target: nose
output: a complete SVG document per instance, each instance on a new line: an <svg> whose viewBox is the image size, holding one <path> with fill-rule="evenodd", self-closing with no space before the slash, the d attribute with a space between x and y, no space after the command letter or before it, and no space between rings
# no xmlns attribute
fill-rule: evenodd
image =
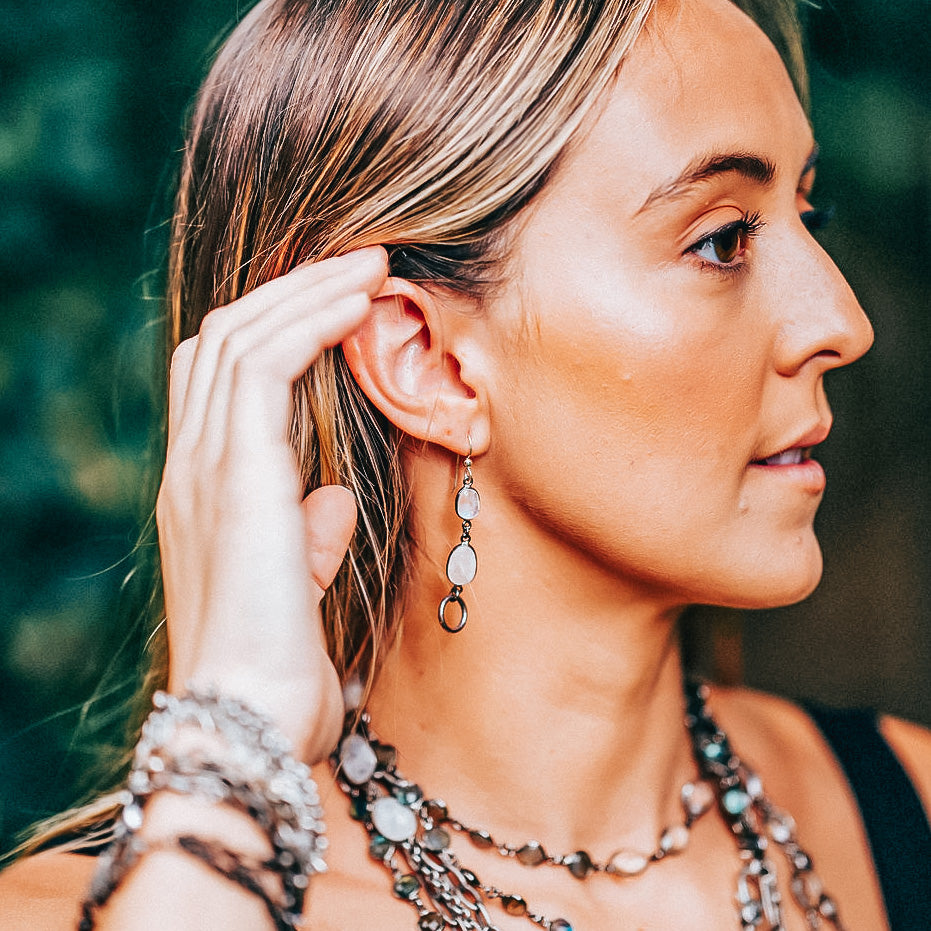
<svg viewBox="0 0 931 931"><path fill-rule="evenodd" d="M794 375L804 367L815 368L821 372L847 365L860 358L873 343L873 328L848 283L833 261L807 231L802 231L803 241L792 243L795 262L785 262L783 273L786 279L778 289L784 296L777 344L776 365L781 375ZM800 247L803 251L803 261L798 261Z"/></svg>

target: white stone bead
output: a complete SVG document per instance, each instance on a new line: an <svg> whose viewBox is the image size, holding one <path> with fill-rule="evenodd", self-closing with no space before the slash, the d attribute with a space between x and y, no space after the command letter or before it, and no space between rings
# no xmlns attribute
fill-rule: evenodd
<svg viewBox="0 0 931 931"><path fill-rule="evenodd" d="M613 854L606 865L606 872L613 874L630 877L639 875L645 870L649 862L649 857L639 852L628 849L621 849Z"/></svg>
<svg viewBox="0 0 931 931"><path fill-rule="evenodd" d="M387 796L376 800L372 807L371 817L373 825L378 832L387 839L394 842L402 842L413 837L416 831L417 821L416 816L413 811L391 797Z"/></svg>
<svg viewBox="0 0 931 931"><path fill-rule="evenodd" d="M471 520L477 516L480 510L480 498L479 494L475 488L471 486L467 486L460 489L455 500L455 509L458 516L464 520Z"/></svg>
<svg viewBox="0 0 931 931"><path fill-rule="evenodd" d="M667 853L675 853L680 852L687 847L689 840L689 830L683 825L676 825L665 830L660 839L660 849Z"/></svg>
<svg viewBox="0 0 931 931"><path fill-rule="evenodd" d="M143 819L143 809L138 805L134 803L125 807L122 812L122 819L127 828L131 831L137 831L142 827Z"/></svg>
<svg viewBox="0 0 931 931"><path fill-rule="evenodd" d="M781 844L788 842L792 837L795 831L795 822L788 813L780 812L772 817L768 823L768 826L772 837L775 842Z"/></svg>
<svg viewBox="0 0 931 931"><path fill-rule="evenodd" d="M377 759L375 753L365 738L357 734L350 734L341 742L339 752L341 773L351 782L356 785L360 785L369 781L374 773L377 765Z"/></svg>
<svg viewBox="0 0 931 931"><path fill-rule="evenodd" d="M463 543L453 548L448 558L446 572L451 583L455 585L464 585L470 583L475 577L477 570L477 557L475 551L470 545Z"/></svg>
<svg viewBox="0 0 931 931"><path fill-rule="evenodd" d="M682 789L682 803L691 816L695 818L706 812L711 806L714 800L714 795L710 786L705 781L695 783L687 783Z"/></svg>
<svg viewBox="0 0 931 931"><path fill-rule="evenodd" d="M823 893L823 886L821 881L814 873L808 872L804 872L798 878L797 882L799 883L801 895L812 907L816 907Z"/></svg>

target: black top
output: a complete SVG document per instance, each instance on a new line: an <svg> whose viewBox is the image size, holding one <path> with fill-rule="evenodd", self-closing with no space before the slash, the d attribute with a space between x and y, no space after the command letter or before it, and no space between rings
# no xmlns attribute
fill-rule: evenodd
<svg viewBox="0 0 931 931"><path fill-rule="evenodd" d="M908 776L878 730L875 712L853 709L840 711L810 705L807 710L833 750L846 775L857 800L870 845L884 900L891 931L929 931L931 927L931 828L921 802Z"/></svg>

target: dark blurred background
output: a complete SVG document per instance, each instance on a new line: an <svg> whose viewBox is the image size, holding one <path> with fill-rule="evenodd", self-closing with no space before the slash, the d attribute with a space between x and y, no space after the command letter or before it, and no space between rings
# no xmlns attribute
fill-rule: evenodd
<svg viewBox="0 0 931 931"><path fill-rule="evenodd" d="M0 522L0 852L26 823L71 803L86 755L72 737L103 672L135 664L142 644L129 630L133 601L146 584L138 580L121 593L145 510L148 438L160 408L150 389L158 348L159 247L182 118L216 38L241 11L232 0L172 0L134 5L108 0L48 0L40 5L0 0ZM841 0L809 12L813 113L822 152L816 202L837 205L837 218L821 238L851 281L877 327L876 346L865 360L830 377L837 425L821 456L830 478L819 521L826 562L824 582L814 597L794 609L717 617L711 660L726 676L794 697L810 697L838 705L868 704L931 724L931 495L928 488L931 315L929 311L931 171L931 5L925 0Z"/></svg>

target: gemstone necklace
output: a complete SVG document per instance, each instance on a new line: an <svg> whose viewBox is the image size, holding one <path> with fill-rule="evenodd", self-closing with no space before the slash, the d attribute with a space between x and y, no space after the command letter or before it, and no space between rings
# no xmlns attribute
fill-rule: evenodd
<svg viewBox="0 0 931 931"><path fill-rule="evenodd" d="M396 749L372 736L368 714L349 714L342 740L331 758L339 786L350 799L350 816L363 824L369 836L369 854L392 873L394 895L411 904L417 911L419 931L499 931L488 913L487 903L494 902L510 915L525 918L547 931L574 931L566 918L549 918L531 909L523 897L481 882L474 872L462 865L450 845L450 830L465 835L477 848L488 849L531 868L550 866L566 869L580 881L600 872L620 880L632 879L653 864L685 850L692 825L716 803L735 836L742 864L737 877L735 899L740 931L785 931L780 890L769 855L770 843L779 848L791 867L790 889L811 930L830 927L843 931L834 900L825 893L809 858L796 841L793 818L772 805L764 795L760 778L735 755L726 736L706 709L707 686L689 680L685 684L685 720L700 778L683 786L679 796L684 815L682 823L665 828L651 854L622 848L600 863L584 850L551 857L537 840L518 845L499 843L484 829L471 828L451 816L444 801L426 798L419 786L403 777L396 768Z"/></svg>

